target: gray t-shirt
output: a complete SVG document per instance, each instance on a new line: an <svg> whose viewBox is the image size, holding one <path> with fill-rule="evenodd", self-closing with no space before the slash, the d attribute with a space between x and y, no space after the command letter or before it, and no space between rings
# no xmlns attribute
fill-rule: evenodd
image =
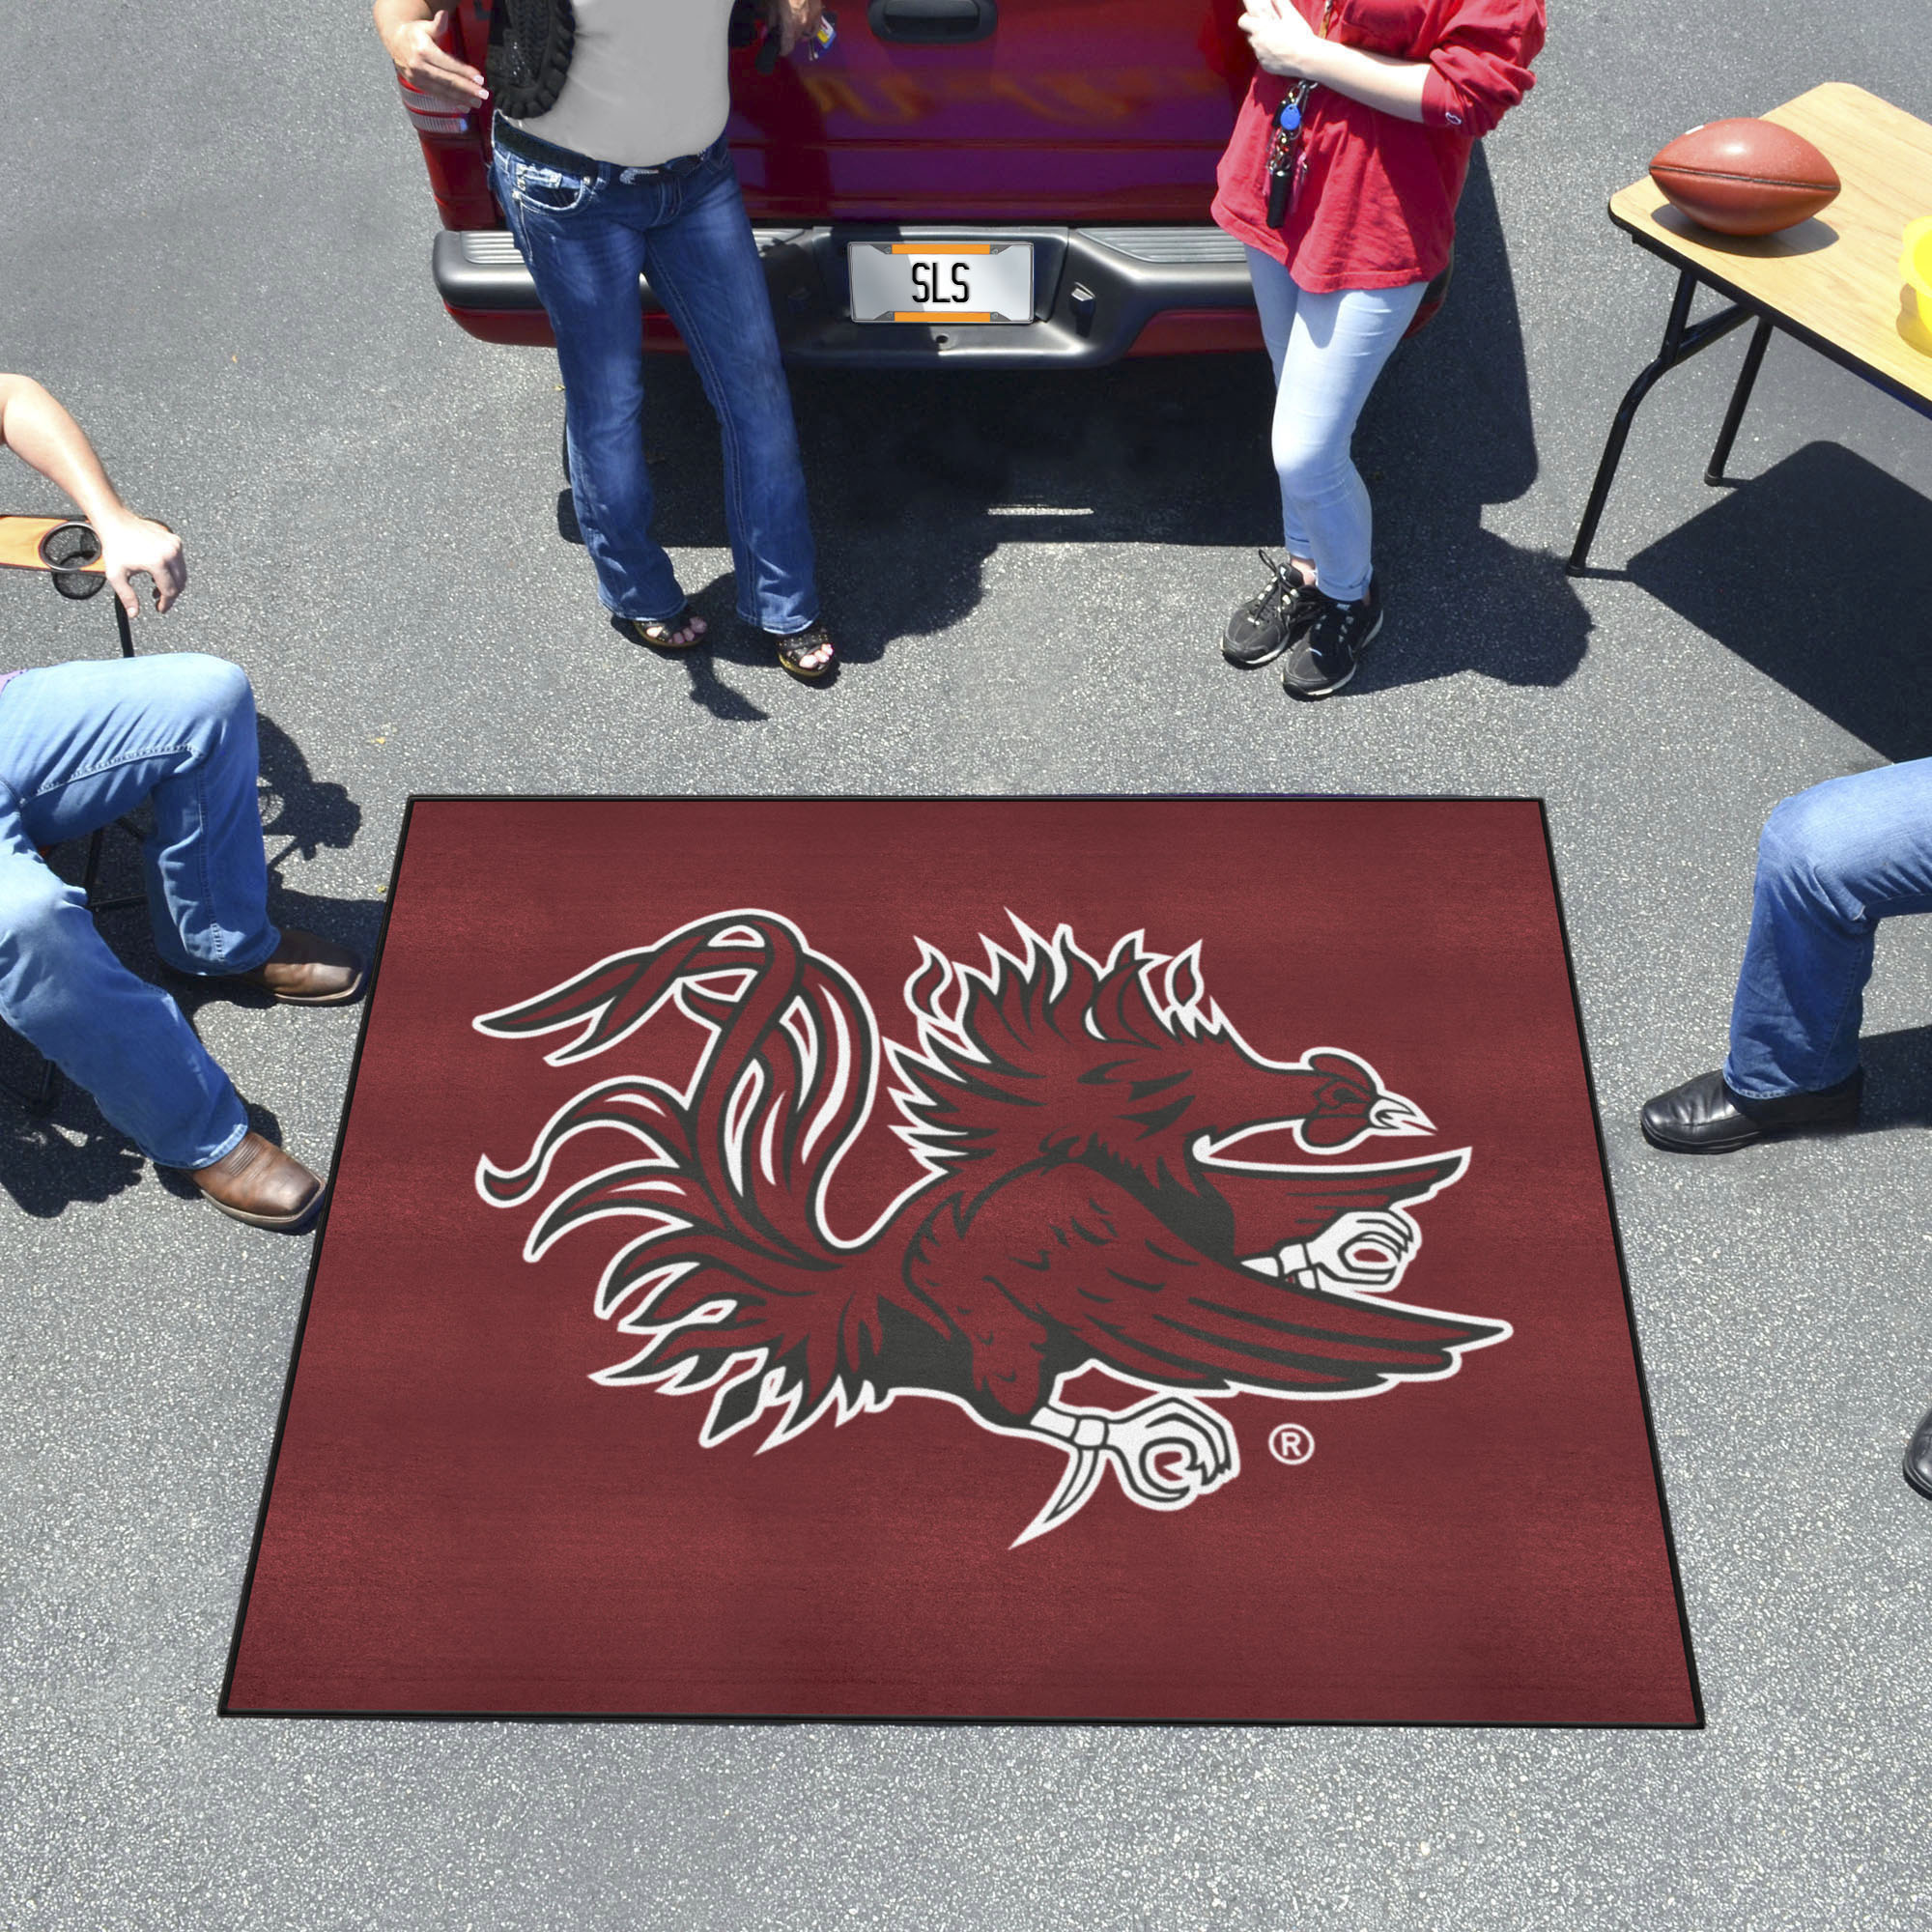
<svg viewBox="0 0 1932 1932"><path fill-rule="evenodd" d="M618 166L648 167L705 150L722 133L729 111L726 35L732 0L573 0L577 25L572 64L559 98L550 112L514 124L538 138Z"/></svg>

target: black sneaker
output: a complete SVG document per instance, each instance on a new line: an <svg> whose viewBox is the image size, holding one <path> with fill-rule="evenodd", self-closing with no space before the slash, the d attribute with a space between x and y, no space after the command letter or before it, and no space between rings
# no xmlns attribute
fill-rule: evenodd
<svg viewBox="0 0 1932 1932"><path fill-rule="evenodd" d="M1379 632L1383 617L1383 599L1378 582L1373 577L1366 596L1351 603L1338 602L1313 587L1304 594L1315 604L1313 622L1295 641L1283 673L1283 688L1290 696L1300 699L1321 699L1344 687L1355 674L1360 657Z"/></svg>
<svg viewBox="0 0 1932 1932"><path fill-rule="evenodd" d="M1224 631L1222 650L1227 661L1242 668L1258 668L1276 659L1315 618L1312 588L1303 582L1297 571L1275 564L1264 552L1257 553L1273 577L1269 586L1231 614Z"/></svg>

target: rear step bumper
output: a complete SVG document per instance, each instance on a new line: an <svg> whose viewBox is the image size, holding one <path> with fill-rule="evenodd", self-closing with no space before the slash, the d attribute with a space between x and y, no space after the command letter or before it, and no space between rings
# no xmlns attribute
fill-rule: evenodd
<svg viewBox="0 0 1932 1932"><path fill-rule="evenodd" d="M1073 367L1105 365L1129 354L1157 316L1168 320L1148 338L1165 348L1260 346L1244 252L1238 242L1212 226L861 225L755 228L786 360L801 366L863 368L946 364L966 367ZM845 246L854 241L1031 241L1035 250L1035 315L1031 324L855 324L850 320ZM528 343L549 340L546 318L529 274L507 230L440 231L434 242L433 273L440 296L459 326L486 340ZM643 294L646 316L664 314L645 281Z"/></svg>

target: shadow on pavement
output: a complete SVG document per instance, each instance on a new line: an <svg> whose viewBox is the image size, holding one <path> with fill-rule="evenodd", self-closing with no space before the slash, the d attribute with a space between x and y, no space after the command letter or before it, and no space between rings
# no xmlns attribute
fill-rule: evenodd
<svg viewBox="0 0 1932 1932"><path fill-rule="evenodd" d="M876 661L894 641L944 632L977 608L987 557L1005 542L1147 543L1246 549L1280 545L1280 507L1268 453L1270 373L1260 354L1142 358L1088 372L793 371L791 377L826 595L847 663ZM1461 207L1456 281L1440 317L1398 353L1372 399L1357 437L1356 457L1374 491L1391 608L1389 647L1368 660L1363 688L1478 670L1513 683L1552 686L1572 675L1585 652L1589 619L1555 556L1522 551L1482 529L1483 507L1523 495L1538 473L1517 298L1489 175L1479 150ZM724 546L718 434L695 374L681 357L653 358L646 397L647 442L672 459L654 468L660 539L674 548ZM743 662L759 640L720 635L719 655ZM1228 584L1230 604L1253 590L1251 568ZM567 495L558 503L559 534L577 535ZM1204 611L1205 637L1226 614Z"/></svg>
<svg viewBox="0 0 1932 1932"><path fill-rule="evenodd" d="M53 1218L75 1202L100 1202L141 1182L147 1165L142 1156L102 1121L87 1096L67 1094L52 1118L29 1113L10 1096L0 1096L0 1187L22 1211L36 1218ZM28 1082L38 1078L39 1065L12 1035L0 1036L0 1079Z"/></svg>
<svg viewBox="0 0 1932 1932"><path fill-rule="evenodd" d="M1492 181L1479 144L1458 213L1455 272L1446 302L1435 321L1400 347L1370 399L1357 432L1354 456L1375 499L1377 566L1390 606L1384 635L1351 688L1362 693L1472 671L1514 685L1553 688L1573 675L1587 653L1591 620L1556 554L1518 547L1483 527L1484 508L1522 497L1537 479L1538 464L1518 298Z"/></svg>
<svg viewBox="0 0 1932 1932"><path fill-rule="evenodd" d="M611 624L633 648L683 667L690 680L689 697L723 723L759 723L770 715L745 695L718 678L715 666L718 662L770 668L773 648L742 623L734 611L735 579L727 572L690 593L688 602L708 627L702 642L687 651L656 650L639 643L614 616Z"/></svg>
<svg viewBox="0 0 1932 1932"><path fill-rule="evenodd" d="M1865 1131L1932 1126L1932 1023L1928 1025L1863 1037L1859 1047L1867 1077L1860 1124Z"/></svg>
<svg viewBox="0 0 1932 1932"><path fill-rule="evenodd" d="M660 651L652 654L683 664L690 678L690 698L724 723L759 723L770 715L715 674L714 660L745 664L765 664L770 652L760 639L753 639L734 614L735 580L728 573L689 593L689 602L709 627L704 642L687 652ZM576 514L572 490L567 486L557 494L556 512L558 535L564 542L581 547L585 543ZM613 615L611 625L627 643L642 652L651 648L639 643Z"/></svg>
<svg viewBox="0 0 1932 1932"><path fill-rule="evenodd" d="M846 662L875 662L897 639L938 634L969 615L981 599L985 559L1006 541L1262 545L1279 542L1279 514L1266 459L1267 369L1259 355L1141 359L1091 372L792 371L825 601ZM652 359L647 403L648 440L673 456L654 469L657 536L670 548L725 548L717 432L694 375L679 357ZM715 652L728 662L765 663L769 649L732 617L729 580L693 597L714 625ZM566 491L558 501L558 534L582 541Z"/></svg>
<svg viewBox="0 0 1932 1932"><path fill-rule="evenodd" d="M271 847L269 861L271 873L294 852L312 862L322 847L348 849L361 826L362 811L340 783L315 780L304 755L288 733L268 717L258 716L260 788L264 835ZM288 841L277 851L271 849L278 836Z"/></svg>
<svg viewBox="0 0 1932 1932"><path fill-rule="evenodd" d="M1797 451L1755 479L1734 486L1711 507L1637 554L1628 566L1628 577L1666 606L1890 761L1932 755L1932 657L1926 649L1932 596L1932 502L1857 454L1835 443L1815 442Z"/></svg>

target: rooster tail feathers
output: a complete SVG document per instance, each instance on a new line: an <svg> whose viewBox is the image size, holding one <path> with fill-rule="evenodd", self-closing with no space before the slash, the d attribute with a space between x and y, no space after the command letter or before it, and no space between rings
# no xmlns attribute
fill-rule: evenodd
<svg viewBox="0 0 1932 1932"><path fill-rule="evenodd" d="M524 1204L544 1184L557 1151L576 1135L605 1127L625 1133L644 1144L648 1159L638 1165L672 1170L677 1163L659 1136L668 1121L664 1106L643 1082L622 1076L591 1087L559 1109L538 1133L527 1158L516 1168L498 1168L485 1156L479 1160L476 1176L477 1191L493 1206L507 1208Z"/></svg>
<svg viewBox="0 0 1932 1932"><path fill-rule="evenodd" d="M863 991L838 963L812 951L792 922L773 913L740 909L690 923L650 946L612 955L532 999L479 1016L474 1026L493 1036L566 1035L549 1063L561 1065L611 1051L671 1004L706 1037L683 1086L640 1075L611 1078L585 1090L544 1123L525 1159L513 1166L480 1161L476 1187L493 1207L517 1207L550 1190L524 1250L534 1261L570 1231L618 1215L645 1222L606 1267L597 1290L596 1312L644 1346L597 1378L612 1382L653 1381L680 1393L718 1386L708 1429L721 1439L777 1406L780 1432L801 1425L838 1392L856 1398L863 1364L878 1352L883 1318L875 1298L855 1294L844 1265L892 1217L856 1241L840 1238L827 1218L827 1188L873 1108L882 1054L878 1025ZM556 1186L553 1170L567 1142L606 1129L636 1143L625 1160Z"/></svg>
<svg viewBox="0 0 1932 1932"><path fill-rule="evenodd" d="M713 921L704 921L680 930L653 947L613 954L534 998L476 1017L471 1024L479 1032L504 1037L538 1036L576 1027L576 1037L545 1056L551 1065L568 1065L602 1052L641 1027L676 991L680 981L705 969L707 953L712 971L744 964L743 957L723 956L709 942Z"/></svg>
<svg viewBox="0 0 1932 1932"><path fill-rule="evenodd" d="M783 1257L829 1259L847 1248L826 1225L825 1197L832 1173L870 1113L881 1056L877 1024L861 991L837 963L811 952L791 922L767 912L736 911L691 923L651 946L611 956L535 998L479 1016L472 1024L485 1033L512 1037L569 1031L572 1037L546 1058L560 1065L609 1051L670 1003L707 1034L707 1042L685 1087L640 1077L601 1082L569 1103L540 1132L527 1159L513 1168L479 1162L477 1189L493 1206L519 1206L543 1186L557 1150L576 1134L606 1126L627 1132L645 1144L646 1159L637 1167L658 1169L708 1210L702 1217ZM609 1198L600 1211L621 1211Z"/></svg>

